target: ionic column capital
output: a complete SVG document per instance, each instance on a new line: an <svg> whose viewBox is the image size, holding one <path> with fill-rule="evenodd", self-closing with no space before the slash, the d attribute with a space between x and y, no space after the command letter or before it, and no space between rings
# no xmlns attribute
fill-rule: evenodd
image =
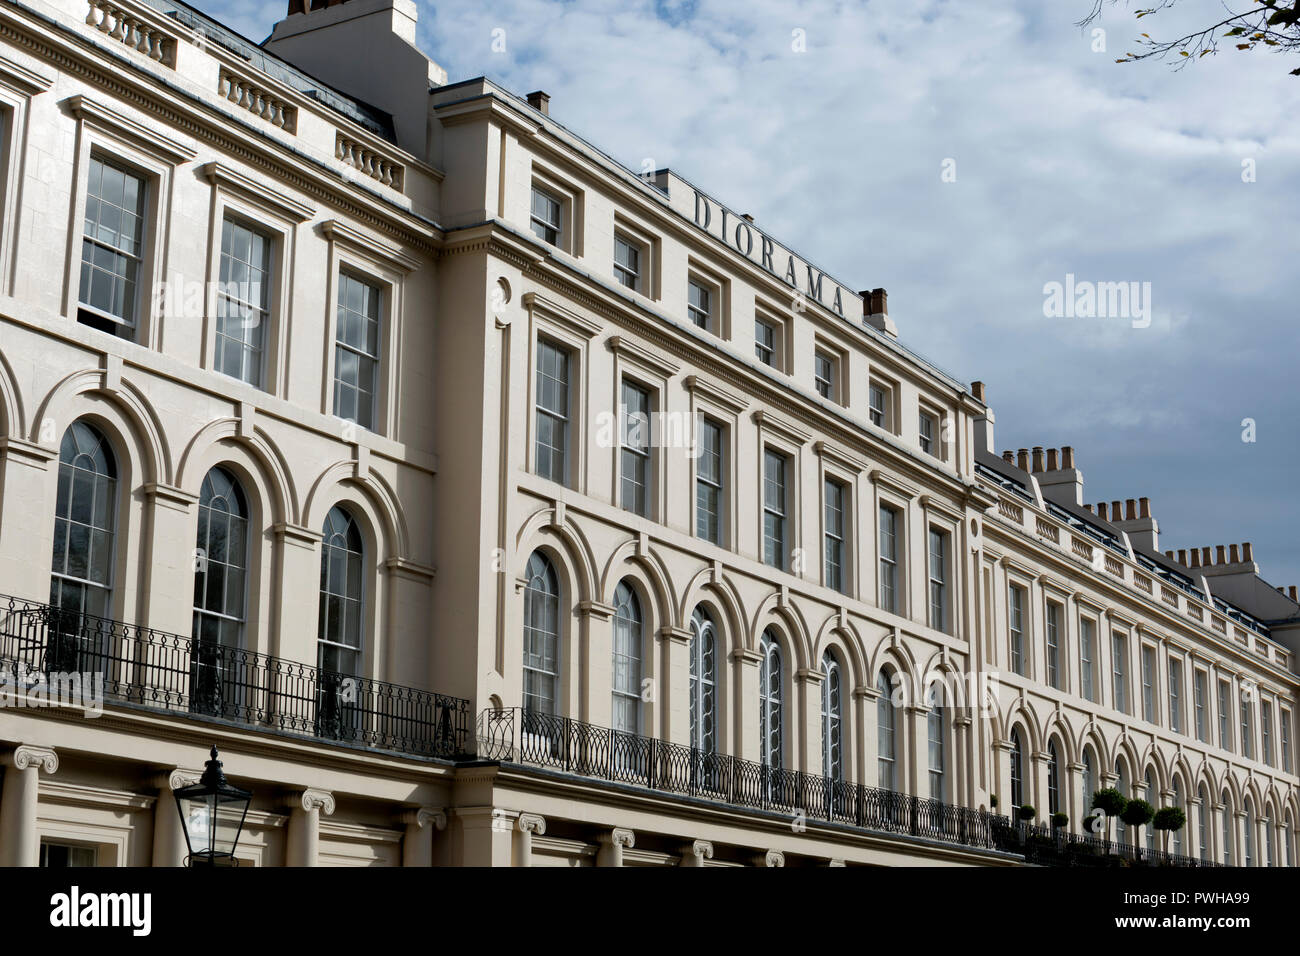
<svg viewBox="0 0 1300 956"><path fill-rule="evenodd" d="M47 747L26 744L17 746L5 761L18 770L25 770L31 768L50 774L56 773L59 766L59 759L54 749Z"/></svg>

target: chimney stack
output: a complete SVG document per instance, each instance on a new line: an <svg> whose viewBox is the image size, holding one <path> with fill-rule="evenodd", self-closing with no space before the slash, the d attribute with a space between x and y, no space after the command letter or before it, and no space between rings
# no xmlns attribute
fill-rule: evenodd
<svg viewBox="0 0 1300 956"><path fill-rule="evenodd" d="M549 116L549 107L550 95L543 91L539 90L527 94L527 101L530 106L545 115Z"/></svg>
<svg viewBox="0 0 1300 956"><path fill-rule="evenodd" d="M1226 547L1223 545L1216 546L1215 564L1220 565L1226 564L1227 560L1226 555Z"/></svg>
<svg viewBox="0 0 1300 956"><path fill-rule="evenodd" d="M1135 499L1127 499L1125 503L1125 520L1137 520L1137 503Z"/></svg>
<svg viewBox="0 0 1300 956"><path fill-rule="evenodd" d="M1044 449L1040 446L1035 446L1032 451L1033 473L1040 473L1044 471Z"/></svg>
<svg viewBox="0 0 1300 956"><path fill-rule="evenodd" d="M982 403L986 403L986 384L980 381L972 382L971 390L974 397Z"/></svg>
<svg viewBox="0 0 1300 956"><path fill-rule="evenodd" d="M1108 506L1105 501L1097 502L1097 513L1100 518L1104 520L1108 520Z"/></svg>
<svg viewBox="0 0 1300 956"><path fill-rule="evenodd" d="M1061 450L1062 456L1062 468L1067 469L1072 469L1076 468L1074 454L1074 450L1072 446L1063 446Z"/></svg>
<svg viewBox="0 0 1300 956"><path fill-rule="evenodd" d="M894 338L898 336L897 328L888 315L887 292L883 287L872 290L863 291L859 293L863 301L864 317L864 323Z"/></svg>
<svg viewBox="0 0 1300 956"><path fill-rule="evenodd" d="M1201 553L1199 549L1192 549L1190 552L1190 562L1189 566L1192 568L1199 568L1201 565L1200 556L1201 558Z"/></svg>
<svg viewBox="0 0 1300 956"><path fill-rule="evenodd" d="M1003 460L1010 465L1015 465L1015 453L1011 450L1005 450L1002 455Z"/></svg>
<svg viewBox="0 0 1300 956"><path fill-rule="evenodd" d="M1029 451L1026 447L1017 450L1017 465L1023 472L1030 472Z"/></svg>
<svg viewBox="0 0 1300 956"><path fill-rule="evenodd" d="M1297 592L1297 585L1289 586L1288 595L1292 601L1298 601Z"/></svg>
<svg viewBox="0 0 1300 956"><path fill-rule="evenodd" d="M1047 463L1046 470L1052 472L1059 470L1058 454L1058 450L1054 448L1047 449Z"/></svg>
<svg viewBox="0 0 1300 956"><path fill-rule="evenodd" d="M1231 544L1229 547L1229 560L1231 564L1238 564L1241 560L1239 552L1239 548L1237 544Z"/></svg>
<svg viewBox="0 0 1300 956"><path fill-rule="evenodd" d="M1188 565L1187 553L1186 549L1179 549L1177 553L1177 562L1185 567Z"/></svg>
<svg viewBox="0 0 1300 956"><path fill-rule="evenodd" d="M1139 497L1139 517L1143 519L1151 518L1150 499L1147 497Z"/></svg>

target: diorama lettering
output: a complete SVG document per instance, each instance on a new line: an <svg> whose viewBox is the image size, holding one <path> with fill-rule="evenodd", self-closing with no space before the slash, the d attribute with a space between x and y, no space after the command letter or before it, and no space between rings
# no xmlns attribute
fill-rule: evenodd
<svg viewBox="0 0 1300 956"><path fill-rule="evenodd" d="M779 250L773 240L742 217L736 217L726 207L713 201L695 189L695 224L702 229L715 235L742 255L804 295L844 317L843 288L832 280L834 292L830 302L825 301L823 287L824 274L784 249ZM715 233L711 231L715 204L718 211L719 230ZM800 288L801 276L805 285Z"/></svg>

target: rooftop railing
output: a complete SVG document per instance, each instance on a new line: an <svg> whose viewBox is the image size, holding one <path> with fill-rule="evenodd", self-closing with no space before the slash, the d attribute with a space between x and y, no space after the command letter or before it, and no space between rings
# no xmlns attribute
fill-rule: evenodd
<svg viewBox="0 0 1300 956"><path fill-rule="evenodd" d="M27 692L53 699L76 682L84 696L87 685L101 680L103 699L201 719L220 719L252 728L415 755L453 758L467 753L471 707L467 700L326 669L17 598L0 596L0 678Z"/></svg>

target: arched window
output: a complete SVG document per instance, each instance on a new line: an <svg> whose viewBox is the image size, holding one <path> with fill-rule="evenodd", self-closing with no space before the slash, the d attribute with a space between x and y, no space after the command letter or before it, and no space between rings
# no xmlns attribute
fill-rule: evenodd
<svg viewBox="0 0 1300 956"><path fill-rule="evenodd" d="M1012 731L1011 749L1010 758L1011 809L1016 812L1023 804L1023 772L1025 764L1025 755L1022 737L1018 728Z"/></svg>
<svg viewBox="0 0 1300 956"><path fill-rule="evenodd" d="M1157 791L1151 769L1148 769L1144 777L1143 798L1155 808L1158 797ZM1145 825L1144 832L1145 846L1149 849L1154 848L1154 829L1152 820Z"/></svg>
<svg viewBox="0 0 1300 956"><path fill-rule="evenodd" d="M892 791L896 789L896 750L895 711L891 697L892 691L890 676L886 671L880 671L877 684L878 760L878 786L882 789Z"/></svg>
<svg viewBox="0 0 1300 956"><path fill-rule="evenodd" d="M943 689L941 685L937 684L931 688L931 705L927 714L927 729L929 760L930 796L934 801L945 802L946 798L945 776L946 766L946 754Z"/></svg>
<svg viewBox="0 0 1300 956"><path fill-rule="evenodd" d="M715 627L709 614L702 607L696 609L691 620L692 638L690 652L690 738L692 747L704 754L713 754L716 750L716 732Z"/></svg>
<svg viewBox="0 0 1300 956"><path fill-rule="evenodd" d="M1247 800L1246 807L1243 845L1244 857L1244 866L1248 867L1257 865L1254 859L1255 819L1253 805Z"/></svg>
<svg viewBox="0 0 1300 956"><path fill-rule="evenodd" d="M1229 793L1225 790L1223 795L1222 806L1222 846L1223 864L1232 866L1233 842L1233 815Z"/></svg>
<svg viewBox="0 0 1300 956"><path fill-rule="evenodd" d="M524 603L523 700L525 710L540 715L555 716L558 712L559 662L559 591L556 574L550 562L541 551L535 551L530 557L527 565Z"/></svg>
<svg viewBox="0 0 1300 956"><path fill-rule="evenodd" d="M613 651L612 706L613 728L624 733L639 734L641 727L642 633L642 616L636 594L625 580L616 587L614 603L615 607Z"/></svg>
<svg viewBox="0 0 1300 956"><path fill-rule="evenodd" d="M1048 771L1048 810L1051 815L1061 811L1060 789L1061 773L1061 762L1055 739L1049 741L1048 752L1049 756Z"/></svg>
<svg viewBox="0 0 1300 956"><path fill-rule="evenodd" d="M1180 779L1175 777L1173 783L1172 806L1181 809L1186 813ZM1183 854L1183 829L1170 831L1170 851L1177 854Z"/></svg>
<svg viewBox="0 0 1300 956"><path fill-rule="evenodd" d="M1116 778L1116 787L1126 800L1132 798L1132 794L1128 778L1125 764L1122 758L1117 758L1115 766Z"/></svg>
<svg viewBox="0 0 1300 956"><path fill-rule="evenodd" d="M326 517L323 533L319 621L318 628L318 666L324 671L339 674L356 675L359 669L364 630L364 547L359 527L349 513L340 507L333 507Z"/></svg>
<svg viewBox="0 0 1300 956"><path fill-rule="evenodd" d="M763 634L760 645L761 660L759 680L760 702L760 750L761 762L772 769L780 769L782 765L783 735L782 683L783 679L781 653L774 635L769 628Z"/></svg>
<svg viewBox="0 0 1300 956"><path fill-rule="evenodd" d="M110 617L116 535L117 471L115 459L107 441L97 429L83 421L75 421L65 431L61 441L53 551L50 605L68 613L57 629L60 635L81 632L81 615ZM53 670L81 670L72 659L68 667L48 665ZM76 644L66 645L70 653L76 653Z"/></svg>
<svg viewBox="0 0 1300 956"><path fill-rule="evenodd" d="M1209 862L1210 856L1210 849L1208 841L1208 819L1212 809L1207 791L1203 785L1198 790L1198 839L1200 850L1200 859L1205 862Z"/></svg>
<svg viewBox="0 0 1300 956"><path fill-rule="evenodd" d="M1094 762L1091 747L1085 747L1082 754L1082 761L1083 769L1082 774L1083 796L1086 809L1091 811L1093 798L1098 788Z"/></svg>
<svg viewBox="0 0 1300 956"><path fill-rule="evenodd" d="M823 775L836 782L843 781L841 675L839 666L832 654L828 651L822 657L822 670L823 674L821 711L822 725Z"/></svg>
<svg viewBox="0 0 1300 956"><path fill-rule="evenodd" d="M210 470L204 478L199 502L195 562L195 580L193 630L195 639L205 644L234 648L241 646L246 606L246 577L248 562L247 538L249 513L244 493L236 480L224 469L218 467Z"/></svg>
<svg viewBox="0 0 1300 956"><path fill-rule="evenodd" d="M195 577L192 631L195 644L191 652L191 706L201 713L221 715L237 705L236 689L250 676L228 652L243 646L246 598L248 507L239 483L223 468L212 468L204 478L200 494L194 567Z"/></svg>

